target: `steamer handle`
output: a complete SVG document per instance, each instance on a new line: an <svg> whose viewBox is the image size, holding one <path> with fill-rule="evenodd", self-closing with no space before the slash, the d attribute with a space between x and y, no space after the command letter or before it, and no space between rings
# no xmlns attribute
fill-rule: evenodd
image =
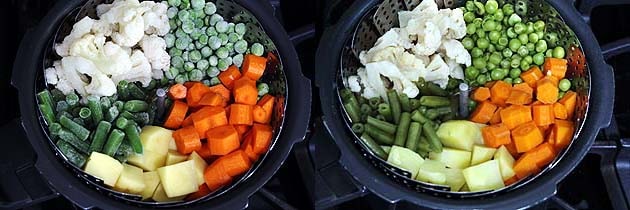
<svg viewBox="0 0 630 210"><path fill-rule="evenodd" d="M58 197L59 194L50 188L40 173L34 165L34 161L29 161L18 165L14 164L14 160L10 158L4 159L0 163L0 191L4 192L8 192L0 202L0 209L20 209ZM31 145L27 143L28 141L23 129L20 118L17 118L4 125L0 130L0 135L5 136L9 136L16 141L24 141L20 144L26 144L19 148L20 143L11 144L7 144L5 150L15 149L18 152L23 153L25 149L30 149L32 153L36 153L32 149Z"/></svg>

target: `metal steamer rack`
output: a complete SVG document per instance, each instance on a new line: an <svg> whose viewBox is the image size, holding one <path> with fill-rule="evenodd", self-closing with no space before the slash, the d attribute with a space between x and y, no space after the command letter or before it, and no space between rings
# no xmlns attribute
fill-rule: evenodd
<svg viewBox="0 0 630 210"><path fill-rule="evenodd" d="M270 94L277 96L271 121L271 125L274 129L274 136L269 150L244 174L234 178L234 182L204 197L189 201L157 202L142 201L142 196L128 193L119 192L109 188L99 179L86 173L80 168L71 163L57 147L48 132L47 126L40 112L39 120L41 128L46 134L50 148L54 151L56 157L84 183L105 195L113 197L124 202L142 207L177 207L189 205L194 203L208 201L225 193L246 180L255 173L263 161L267 159L268 154L274 152L274 147L277 143L285 121L286 102L288 98L287 80L279 52L272 40L265 32L257 18L244 8L232 0L216 0L217 13L232 22L244 23L248 29L243 38L249 42L257 42L262 44L268 53L267 73L260 80L270 85ZM54 51L54 44L62 42L64 37L71 33L73 24L87 16L97 19L96 10L97 5L113 3L113 0L87 0L81 7L77 7L68 14L58 27L57 31L48 42L42 65L45 68L52 65L53 61L61 59ZM43 77L43 69L36 74L36 91L44 90L47 86Z"/></svg>
<svg viewBox="0 0 630 210"><path fill-rule="evenodd" d="M518 6L514 11L526 21L537 20L544 20L546 24L546 30L554 30L562 39L558 40L558 45L567 49L568 70L567 77L573 79L573 85L578 95L575 122L577 126L573 138L575 140L582 130L588 107L588 101L590 93L590 71L581 48L580 42L575 34L567 25L556 10L544 0L497 0L501 6L507 2ZM341 52L340 68L337 74L337 87L345 87L344 82L348 76L355 75L357 71L362 65L359 61L359 53L369 49L374 45L378 38L390 29L398 26L398 11L413 10L422 0L385 0L368 11L360 20L354 29L351 39L346 40ZM451 192L448 186L433 184L414 180L409 172L392 165L376 155L369 149L351 129L351 124L349 116L344 106L340 106L347 129L352 133L352 139L348 139L358 148L362 156L388 177L399 184L417 192L426 193L436 196L450 198L463 198L486 197L512 191L530 182L548 171L558 163L572 147L575 141L571 142L568 148L564 150L545 168L540 173L528 177L508 186L496 190L476 192ZM461 7L465 4L466 0L435 0L440 9ZM342 98L337 93L338 103L342 104Z"/></svg>

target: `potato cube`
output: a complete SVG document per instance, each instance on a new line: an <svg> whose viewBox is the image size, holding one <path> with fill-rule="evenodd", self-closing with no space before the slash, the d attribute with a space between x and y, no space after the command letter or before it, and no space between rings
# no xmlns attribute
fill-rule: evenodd
<svg viewBox="0 0 630 210"><path fill-rule="evenodd" d="M198 191L198 183L194 166L194 160L189 160L183 162L172 165L162 167L157 170L160 177L161 184L167 196L171 198L188 194L194 192Z"/></svg>
<svg viewBox="0 0 630 210"><path fill-rule="evenodd" d="M123 165L117 160L107 155L100 153L96 152L92 152L87 162L84 170L85 172L102 180L107 185L113 187L116 183L123 169Z"/></svg>
<svg viewBox="0 0 630 210"><path fill-rule="evenodd" d="M145 185L143 175L143 170L137 167L123 163L123 169L114 187L118 191L130 193L135 194L140 194L144 191Z"/></svg>

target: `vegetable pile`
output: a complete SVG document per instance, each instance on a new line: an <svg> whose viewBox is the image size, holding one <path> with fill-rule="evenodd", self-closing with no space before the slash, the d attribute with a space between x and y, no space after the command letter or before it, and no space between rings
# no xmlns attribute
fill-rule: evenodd
<svg viewBox="0 0 630 210"><path fill-rule="evenodd" d="M369 51L361 53L361 60L365 67L358 70L359 75L347 77L346 88L340 90L343 106L352 124L351 129L372 153L392 165L409 172L413 180L447 186L452 191L470 192L496 190L538 173L552 162L560 151L568 147L574 136L575 128L577 93L572 90L571 78L567 78L567 62L564 58L565 50L559 43L558 33L547 28L541 19L526 23L515 11L527 11L526 4L511 4L499 5L498 1L490 0L485 3L470 0L461 8L441 12L452 12L450 18L465 20L466 36L456 37L443 33L436 40L452 40L460 44L472 58L471 63L461 62L450 70L456 70L461 63L466 65L463 81L451 74L446 81L436 80L429 74L422 74L422 68L402 68L400 59L408 55L421 60L423 55L413 50L431 48L433 43L424 43L420 37L410 50L395 53L397 49L409 41L406 37L397 35L406 31L409 27L394 28L382 36ZM398 19L413 20L424 20L424 28L416 28L421 33L426 33L432 22L441 18L432 16L437 9L433 1L424 1L412 11L401 11ZM406 77L402 80L389 70L389 66L396 67ZM376 61L363 62L369 53ZM446 59L454 59L446 48ZM468 87L474 87L468 99ZM370 77L370 70L378 73ZM407 21L400 21L402 26Z"/></svg>
<svg viewBox="0 0 630 210"><path fill-rule="evenodd" d="M260 57L266 53L260 43L249 44L244 38L247 28L243 23L230 23L218 14L215 3L199 0L172 0L161 2L130 0L116 0L111 4L100 4L96 8L99 19L84 18L75 24L71 33L55 46L55 52L62 58L43 72L48 88L37 94L38 106L48 128L49 137L70 163L117 191L142 196L142 200L161 202L195 200L222 188L247 171L269 149L274 133L270 123L274 110L275 96L269 94L269 85L259 81L266 71L268 58Z"/></svg>

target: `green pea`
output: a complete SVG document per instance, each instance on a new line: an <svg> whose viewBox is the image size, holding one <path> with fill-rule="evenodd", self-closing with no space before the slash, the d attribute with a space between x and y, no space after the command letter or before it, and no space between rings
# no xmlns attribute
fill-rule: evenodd
<svg viewBox="0 0 630 210"><path fill-rule="evenodd" d="M524 71L528 70L530 66L529 62L528 64L523 58L520 63L520 68Z"/></svg>
<svg viewBox="0 0 630 210"><path fill-rule="evenodd" d="M472 66L470 66L465 69L465 75L468 80L474 80L479 75L479 71L474 67Z"/></svg>
<svg viewBox="0 0 630 210"><path fill-rule="evenodd" d="M528 35L526 34L522 34L518 35L518 37L519 41L523 44L527 44L529 42Z"/></svg>
<svg viewBox="0 0 630 210"><path fill-rule="evenodd" d="M494 45L493 44L489 44L488 49L487 47L486 51L491 53L496 51L496 49Z"/></svg>
<svg viewBox="0 0 630 210"><path fill-rule="evenodd" d="M514 27L512 28L514 28L514 32L518 34L523 34L527 32L526 29L527 31L526 25L520 22L516 23L515 23Z"/></svg>
<svg viewBox="0 0 630 210"><path fill-rule="evenodd" d="M536 44L535 48L536 52L541 53L546 51L547 49L547 42L544 40L538 40L538 42Z"/></svg>
<svg viewBox="0 0 630 210"><path fill-rule="evenodd" d="M503 81L511 85L512 83L513 85L513 79L511 78L507 78L503 79Z"/></svg>
<svg viewBox="0 0 630 210"><path fill-rule="evenodd" d="M501 68L506 68L510 67L510 61L506 59L504 61L503 59L500 63Z"/></svg>
<svg viewBox="0 0 630 210"><path fill-rule="evenodd" d="M564 58L565 56L565 52L564 48L563 48L559 46L558 46L553 49L552 56L555 58Z"/></svg>
<svg viewBox="0 0 630 210"><path fill-rule="evenodd" d="M482 25L482 28L486 31L491 31L495 30L496 25L497 25L495 21L491 20L489 20L485 21Z"/></svg>
<svg viewBox="0 0 630 210"><path fill-rule="evenodd" d="M503 79L504 76L502 71L499 69L493 69L495 70L491 71L491 79L497 81L495 80L499 80Z"/></svg>
<svg viewBox="0 0 630 210"><path fill-rule="evenodd" d="M498 44L499 46L503 46L504 47L508 45L509 41L507 37L501 37L500 39L499 37Z"/></svg>
<svg viewBox="0 0 630 210"><path fill-rule="evenodd" d="M532 64L533 62L533 57L530 55L525 55L527 56L523 57L523 60L527 62L528 64Z"/></svg>
<svg viewBox="0 0 630 210"><path fill-rule="evenodd" d="M506 15L512 15L514 12L514 8L512 4L504 4L502 8L503 13Z"/></svg>
<svg viewBox="0 0 630 210"><path fill-rule="evenodd" d="M501 60L503 59L500 53L496 52L492 53L489 57L488 62L496 65L500 64Z"/></svg>
<svg viewBox="0 0 630 210"><path fill-rule="evenodd" d="M497 11L499 6L498 5L497 1L493 0L488 0L485 5L485 11L489 14L495 14Z"/></svg>
<svg viewBox="0 0 630 210"><path fill-rule="evenodd" d="M490 31L488 35L488 39L491 41L495 42L495 43L500 39L501 35L499 31Z"/></svg>
<svg viewBox="0 0 630 210"><path fill-rule="evenodd" d="M476 58L481 56L483 55L483 51L477 47L474 47L471 51L471 56L472 58Z"/></svg>
<svg viewBox="0 0 630 210"><path fill-rule="evenodd" d="M477 83L480 84L485 84L487 81L487 79L485 75L479 75L476 79Z"/></svg>
<svg viewBox="0 0 630 210"><path fill-rule="evenodd" d="M541 20L536 20L538 21L534 22L533 26L535 31L544 31L545 25L545 23Z"/></svg>
<svg viewBox="0 0 630 210"><path fill-rule="evenodd" d="M558 99L564 98L562 97L567 93L565 92L560 91L558 95Z"/></svg>
<svg viewBox="0 0 630 210"><path fill-rule="evenodd" d="M504 18L504 14L502 10L498 10L494 13L493 18L498 21L499 21L503 19Z"/></svg>
<svg viewBox="0 0 630 210"><path fill-rule="evenodd" d="M568 91L570 89L571 85L571 84L570 80L569 80L565 78L565 79L560 80L558 86L558 88L562 91Z"/></svg>
<svg viewBox="0 0 630 210"><path fill-rule="evenodd" d="M487 49L489 45L489 41L487 39L483 38L479 39L478 38L476 45L477 43L477 47L483 50L483 49Z"/></svg>
<svg viewBox="0 0 630 210"><path fill-rule="evenodd" d="M526 32L527 34L534 33L535 31L533 27L533 23L531 22L529 22L525 25L527 26L526 29L527 29Z"/></svg>
<svg viewBox="0 0 630 210"><path fill-rule="evenodd" d="M485 38L486 36L486 31L482 30L477 30L475 34L477 35L478 39Z"/></svg>
<svg viewBox="0 0 630 210"><path fill-rule="evenodd" d="M184 70L187 71L191 71L195 68L195 64L191 62L186 62L184 65Z"/></svg>
<svg viewBox="0 0 630 210"><path fill-rule="evenodd" d="M552 56L553 49L547 49L545 52L545 57L549 58L554 56Z"/></svg>
<svg viewBox="0 0 630 210"><path fill-rule="evenodd" d="M463 16L465 22L467 23L471 23L474 19L476 17L474 13L469 11L467 12L465 12Z"/></svg>
<svg viewBox="0 0 630 210"><path fill-rule="evenodd" d="M532 57L533 59L533 63L537 65L541 65L545 62L544 61L545 58L543 53L537 53Z"/></svg>
<svg viewBox="0 0 630 210"><path fill-rule="evenodd" d="M476 18L474 19L472 24L475 25L476 28L482 27L483 19L479 18Z"/></svg>
<svg viewBox="0 0 630 210"><path fill-rule="evenodd" d="M511 27L507 29L506 34L508 38L516 38L518 34L515 32L513 27Z"/></svg>
<svg viewBox="0 0 630 210"><path fill-rule="evenodd" d="M465 37L461 42L465 49L469 50L473 49L473 48L475 45L475 43L473 39L469 37Z"/></svg>
<svg viewBox="0 0 630 210"><path fill-rule="evenodd" d="M528 50L528 51L533 52L535 52L535 44L530 42L531 43L528 43L525 45Z"/></svg>
<svg viewBox="0 0 630 210"><path fill-rule="evenodd" d="M508 23L510 26L514 26L518 23L521 23L522 20L520 16L516 14L511 14L509 18L508 19ZM524 27L519 29L525 30L524 25L521 26Z"/></svg>
<svg viewBox="0 0 630 210"><path fill-rule="evenodd" d="M509 72L510 79L511 78L519 78L520 74L521 74L521 70L517 69L511 69Z"/></svg>
<svg viewBox="0 0 630 210"><path fill-rule="evenodd" d="M519 77L515 78L512 79L514 85L515 84L519 84L523 82L521 78Z"/></svg>
<svg viewBox="0 0 630 210"><path fill-rule="evenodd" d="M516 68L520 67L520 63L521 59L519 58L513 58L510 63L510 67L512 68Z"/></svg>
<svg viewBox="0 0 630 210"><path fill-rule="evenodd" d="M474 67L478 69L482 69L486 68L486 63L485 59L481 57L476 57L478 58L473 58L472 62Z"/></svg>
<svg viewBox="0 0 630 210"><path fill-rule="evenodd" d="M486 68L489 70L493 70L497 68L497 65L492 63L486 62Z"/></svg>
<svg viewBox="0 0 630 210"><path fill-rule="evenodd" d="M477 15L484 15L485 13L485 5L484 7L483 3L475 1L474 3L475 7L476 11L475 9Z"/></svg>
<svg viewBox="0 0 630 210"><path fill-rule="evenodd" d="M522 45L520 41L521 40L516 39L512 39L510 40L508 45L509 45L510 50L515 51L519 50L519 49Z"/></svg>

